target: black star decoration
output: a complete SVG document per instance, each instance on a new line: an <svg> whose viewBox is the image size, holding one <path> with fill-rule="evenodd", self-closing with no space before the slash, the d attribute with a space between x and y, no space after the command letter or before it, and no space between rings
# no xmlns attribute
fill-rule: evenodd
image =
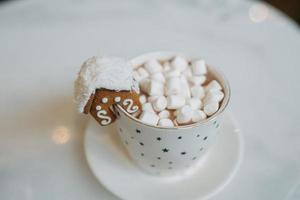
<svg viewBox="0 0 300 200"><path fill-rule="evenodd" d="M160 141L162 139L159 137L157 137L157 140Z"/></svg>
<svg viewBox="0 0 300 200"><path fill-rule="evenodd" d="M165 148L161 150L164 152L168 152L170 150L166 148Z"/></svg>

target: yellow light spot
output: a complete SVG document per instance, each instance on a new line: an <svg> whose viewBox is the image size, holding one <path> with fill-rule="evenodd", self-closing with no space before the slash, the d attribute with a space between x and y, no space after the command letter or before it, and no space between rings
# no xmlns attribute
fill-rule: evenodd
<svg viewBox="0 0 300 200"><path fill-rule="evenodd" d="M63 144L67 143L70 139L70 133L69 129L65 128L67 127L61 126L59 127L58 127L53 131L52 135L52 139L55 144Z"/></svg>
<svg viewBox="0 0 300 200"><path fill-rule="evenodd" d="M269 14L269 10L267 6L261 3L257 3L253 5L252 5L249 10L249 17L252 22L257 23L265 21L268 18Z"/></svg>

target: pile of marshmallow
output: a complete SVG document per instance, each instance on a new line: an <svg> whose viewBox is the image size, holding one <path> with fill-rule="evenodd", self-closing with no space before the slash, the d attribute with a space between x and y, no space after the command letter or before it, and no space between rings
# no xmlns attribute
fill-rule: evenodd
<svg viewBox="0 0 300 200"><path fill-rule="evenodd" d="M137 117L144 123L166 127L171 127L190 124L203 120L217 112L219 108L220 103L224 97L224 93L222 91L222 87L216 80L212 80L208 83L207 78L208 72L206 64L204 60L195 60L190 62L181 56L177 56L168 61L161 62L155 59L149 60L133 72L133 77L139 84L141 92L139 99L142 105L142 111Z"/></svg>

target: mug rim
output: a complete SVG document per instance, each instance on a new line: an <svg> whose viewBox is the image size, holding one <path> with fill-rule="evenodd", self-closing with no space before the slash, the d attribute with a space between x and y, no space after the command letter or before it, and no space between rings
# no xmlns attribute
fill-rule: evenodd
<svg viewBox="0 0 300 200"><path fill-rule="evenodd" d="M223 101L219 110L211 116L207 118L204 120L190 124L180 126L168 127L163 127L155 125L148 124L141 121L140 119L136 118L125 111L121 106L117 104L118 109L121 111L130 119L136 122L146 126L158 129L173 130L183 129L187 129L200 126L200 125L207 124L212 121L224 112L228 105L229 101L231 97L231 92L230 85L227 79L222 71L208 65L208 67L209 71L213 71L213 73L218 75L219 78L221 78L223 83L222 86L225 91L226 88L226 93L224 90L224 97ZM169 59L175 56L181 55L190 60L195 59L195 58L188 57L183 54L165 51L159 52L161 51L157 52L154 52L140 55L131 59L130 61L133 65L133 69L134 69L143 63L143 59L145 59L149 57L151 58L155 58L159 60L159 58L164 59Z"/></svg>

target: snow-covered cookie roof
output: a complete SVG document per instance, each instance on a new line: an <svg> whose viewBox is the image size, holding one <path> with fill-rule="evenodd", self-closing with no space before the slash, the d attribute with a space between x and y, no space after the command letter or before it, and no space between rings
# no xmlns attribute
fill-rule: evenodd
<svg viewBox="0 0 300 200"><path fill-rule="evenodd" d="M115 57L92 57L83 63L79 72L77 78L75 82L75 101L77 104L79 112L83 112L86 105L91 95L95 93L95 90L102 88L113 90L131 90L133 84L132 69L131 64L124 59Z"/></svg>

